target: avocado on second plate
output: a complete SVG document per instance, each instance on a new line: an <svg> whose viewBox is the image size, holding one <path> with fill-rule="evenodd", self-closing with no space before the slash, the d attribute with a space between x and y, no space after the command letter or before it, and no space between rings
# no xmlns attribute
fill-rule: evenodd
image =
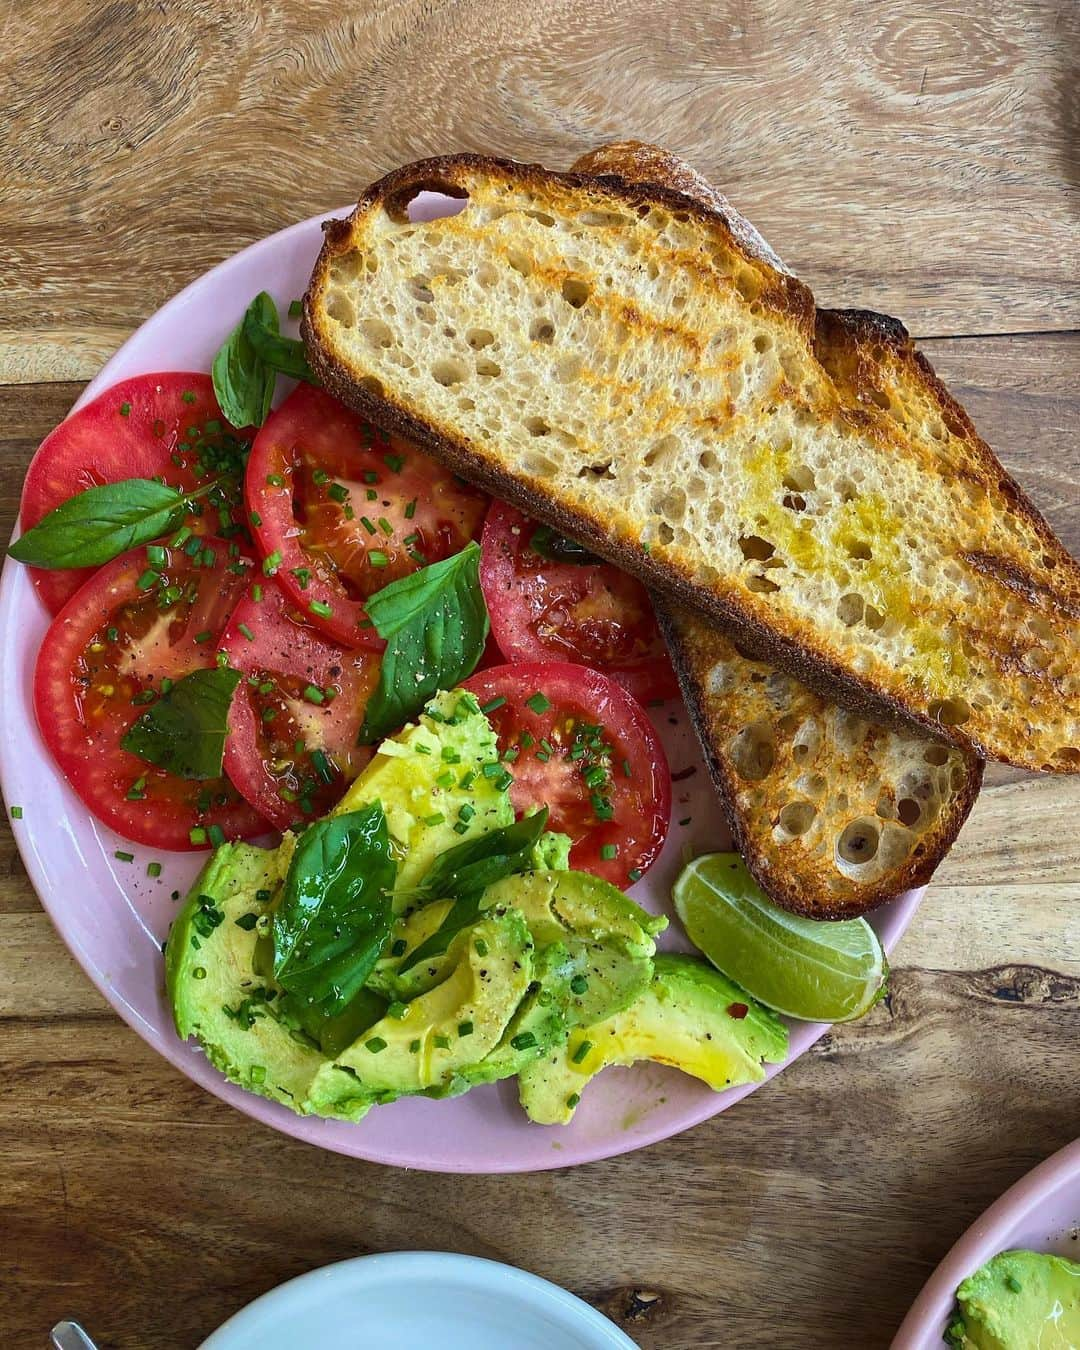
<svg viewBox="0 0 1080 1350"><path fill-rule="evenodd" d="M1012 1250L998 1254L962 1282L957 1291L958 1313L948 1326L944 1341L958 1350L1071 1350L1080 1344L1080 1264L1060 1256L1023 1250Z"/></svg>
<svg viewBox="0 0 1080 1350"><path fill-rule="evenodd" d="M649 1060L675 1066L719 1090L764 1078L763 1062L780 1063L787 1056L788 1032L780 1018L754 1001L702 959L663 953L655 958L652 979L647 990L627 1008L602 1022L574 1029L563 1046L523 1067L519 1074L520 1102L531 1120L544 1124L568 1123L586 1085L603 1067Z"/></svg>

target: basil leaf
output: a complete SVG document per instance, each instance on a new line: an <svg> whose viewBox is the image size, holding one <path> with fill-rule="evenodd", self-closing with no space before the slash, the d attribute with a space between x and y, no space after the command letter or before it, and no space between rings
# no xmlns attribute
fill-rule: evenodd
<svg viewBox="0 0 1080 1350"><path fill-rule="evenodd" d="M185 496L177 490L149 479L136 478L89 488L57 506L9 548L10 556L23 563L52 570L98 566L135 547L160 537L171 529L185 508Z"/></svg>
<svg viewBox="0 0 1080 1350"><path fill-rule="evenodd" d="M539 526L533 533L529 541L530 550L550 560L582 565L600 563L602 560L575 541L559 534L547 526Z"/></svg>
<svg viewBox="0 0 1080 1350"><path fill-rule="evenodd" d="M361 745L378 741L413 717L437 691L452 688L472 673L483 652L490 625L478 578L479 546L473 540L459 553L394 582L372 596L365 602L365 609L380 636L388 641L382 659L379 683L367 705L359 739Z"/></svg>
<svg viewBox="0 0 1080 1350"><path fill-rule="evenodd" d="M508 876L531 869L532 850L546 827L549 812L546 806L536 813L450 849L434 863L420 884L421 892L432 899L455 897L455 902L438 929L406 957L397 971L402 974L424 960L443 953L456 933L473 922L480 912L480 901L484 889Z"/></svg>
<svg viewBox="0 0 1080 1350"><path fill-rule="evenodd" d="M399 966L397 973L402 974L424 961L444 953L457 933L469 926L479 917L482 892L478 890L458 897L437 930L421 943Z"/></svg>
<svg viewBox="0 0 1080 1350"><path fill-rule="evenodd" d="M221 777L229 706L242 674L235 670L223 668L197 670L179 680L135 722L122 739L121 747L142 759L186 779L209 780Z"/></svg>
<svg viewBox="0 0 1080 1350"><path fill-rule="evenodd" d="M308 364L303 343L280 335L278 331L278 316L272 298L263 291L249 307L242 324L244 335L257 356L273 370L312 383L316 382Z"/></svg>
<svg viewBox="0 0 1080 1350"><path fill-rule="evenodd" d="M391 894L396 874L385 817L379 802L360 810L331 817L310 826L298 839L273 922L274 975L284 988L309 1004L317 1005L324 1016L333 1017L344 1011L363 984L381 954L391 930Z"/></svg>
<svg viewBox="0 0 1080 1350"><path fill-rule="evenodd" d="M261 426L268 416L275 386L276 375L274 370L258 353L249 336L249 321L276 335L278 328L278 314L272 298L263 291L251 302L245 315L216 354L212 367L212 381L215 394L226 419L236 427Z"/></svg>

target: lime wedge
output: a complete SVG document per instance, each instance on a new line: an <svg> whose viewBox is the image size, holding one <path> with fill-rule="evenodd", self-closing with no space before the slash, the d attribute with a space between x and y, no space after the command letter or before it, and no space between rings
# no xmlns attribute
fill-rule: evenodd
<svg viewBox="0 0 1080 1350"><path fill-rule="evenodd" d="M888 968L880 942L864 918L838 922L809 919L786 912L767 899L737 853L716 853L695 858L680 874L673 891L676 909L690 939L719 970L763 1003L781 1013L800 1020L839 1022L863 1016L879 997Z"/></svg>

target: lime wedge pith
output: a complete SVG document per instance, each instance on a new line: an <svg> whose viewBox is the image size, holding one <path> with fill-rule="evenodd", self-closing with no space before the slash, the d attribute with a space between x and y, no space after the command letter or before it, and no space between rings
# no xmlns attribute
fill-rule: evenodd
<svg viewBox="0 0 1080 1350"><path fill-rule="evenodd" d="M839 922L815 920L788 913L768 900L737 853L716 853L694 859L679 876L673 890L676 909L690 939L719 970L768 1007L799 1020L838 1022L863 1016L879 996L888 968L878 937L864 918Z"/></svg>

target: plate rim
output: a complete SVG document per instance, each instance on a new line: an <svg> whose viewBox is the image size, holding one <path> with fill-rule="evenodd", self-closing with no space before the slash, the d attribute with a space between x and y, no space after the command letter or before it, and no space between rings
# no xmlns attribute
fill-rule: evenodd
<svg viewBox="0 0 1080 1350"><path fill-rule="evenodd" d="M1080 1137L1061 1148L1023 1175L977 1217L941 1259L912 1305L891 1344L890 1350L930 1350L940 1342L940 1326L944 1324L955 1303L955 1290L960 1283L993 1256L1010 1248L1002 1245L1002 1231L1028 1216L1064 1185L1075 1179L1080 1184ZM1080 1222L1080 1201L1078 1197L1077 1222Z"/></svg>
<svg viewBox="0 0 1080 1350"><path fill-rule="evenodd" d="M54 914L53 898L37 854L24 830L13 829L14 840L37 896L53 926L82 969L109 1004L142 1039L184 1075L254 1121L313 1146L387 1166L442 1173L481 1175L512 1174L568 1168L633 1152L679 1135L726 1111L789 1067L829 1031L831 1024L795 1022L791 1035L802 1043L782 1064L767 1065L764 1080L702 1097L701 1105L689 1108L674 1129L667 1121L632 1135L612 1130L602 1139L575 1147L572 1162L555 1146L546 1157L488 1159L480 1168L471 1159L403 1160L363 1146L363 1123L354 1126L357 1145L350 1147L334 1138L311 1138L303 1127L314 1118L297 1116L281 1105L244 1091L215 1070L202 1055L147 1020L139 1008L128 1001L65 925L60 907ZM126 352L148 326L170 311L181 315L196 294L243 260L274 242L280 246L354 207L322 210L248 244L199 275L145 318L95 375L72 405L67 417L115 382ZM882 943L889 955L910 925L927 889L924 885L899 896L877 912L889 914L890 939ZM0 726L0 790L10 803L10 784L17 748L11 725L14 719L0 719L7 727ZM9 607L14 614L18 606L13 590L15 562L6 556L0 578L0 631L6 631L4 620ZM17 512L12 539L20 534Z"/></svg>
<svg viewBox="0 0 1080 1350"><path fill-rule="evenodd" d="M637 1346L621 1328L598 1309L568 1289L518 1266L472 1254L421 1249L406 1250L369 1253L311 1269L270 1289L238 1310L200 1344L199 1350L235 1350L230 1338L237 1333L244 1334L250 1324L255 1328L266 1311L313 1286L325 1285L363 1271L362 1284L371 1282L386 1274L404 1282L436 1273L464 1283L485 1283L493 1294L504 1292L508 1284L543 1300L601 1338L596 1342L616 1350L638 1350Z"/></svg>

